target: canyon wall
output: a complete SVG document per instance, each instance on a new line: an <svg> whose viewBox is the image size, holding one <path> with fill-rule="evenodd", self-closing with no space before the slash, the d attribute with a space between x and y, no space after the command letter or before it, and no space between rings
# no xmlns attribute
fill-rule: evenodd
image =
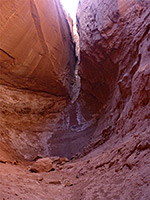
<svg viewBox="0 0 150 200"><path fill-rule="evenodd" d="M145 200L150 199L150 192L149 188L150 176L150 85L150 0L80 0L77 14L78 30L80 41L80 57L79 72L81 79L81 89L78 101L82 113L85 119L93 118L97 118L97 124L96 129L93 133L88 145L84 148L81 161L85 162L78 172L79 182L80 186L76 187L79 195L78 199L99 199L104 200L108 199L115 200L138 200L136 199ZM76 168L80 166L78 162Z"/></svg>
<svg viewBox="0 0 150 200"><path fill-rule="evenodd" d="M54 151L60 148L55 146L49 148L47 144L51 143L50 139L55 131L60 132L64 129L66 129L65 113L65 109L70 102L70 98L72 98L72 87L74 83L74 72L77 59L75 53L75 44L73 43L71 31L65 14L59 1L57 0L16 0L12 1L0 0L0 116L1 120L0 127L0 142L6 145L7 149L11 149L19 155L27 159L31 159L37 156L37 154L49 155L50 148L52 152L57 153ZM62 144L64 149L66 144Z"/></svg>
<svg viewBox="0 0 150 200"><path fill-rule="evenodd" d="M150 181L150 0L80 0L77 16L77 21L80 44L80 62L77 67L80 77L74 72L76 63L75 46L73 42L67 19L58 0L0 0L0 193L3 199L28 199L101 200L150 200ZM70 159L61 158L65 156ZM50 157L41 159L41 157Z"/></svg>
<svg viewBox="0 0 150 200"><path fill-rule="evenodd" d="M82 108L83 113L98 113L100 117L97 129L94 136L99 138L99 145L105 141L113 134L118 134L123 136L129 133L132 134L136 134L149 131L150 123L150 42L150 1L146 0L142 1L136 0L131 1L111 0L104 0L106 1L96 0L88 1L82 0L79 4L77 15L78 25L78 29L80 40L80 57L79 73L81 77L81 91L79 100Z"/></svg>
<svg viewBox="0 0 150 200"><path fill-rule="evenodd" d="M20 0L10 1L0 0L0 64L1 66L0 83L4 85L14 86L14 87L46 92L58 96L64 96L71 92L71 88L74 80L74 72L76 60L74 50L74 45L68 23L66 17L58 0L54 1L55 0L48 1Z"/></svg>

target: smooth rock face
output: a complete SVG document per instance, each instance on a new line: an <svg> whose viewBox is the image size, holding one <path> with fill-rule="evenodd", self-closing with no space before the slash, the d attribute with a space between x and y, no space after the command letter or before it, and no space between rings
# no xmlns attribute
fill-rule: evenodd
<svg viewBox="0 0 150 200"><path fill-rule="evenodd" d="M72 39L71 32L66 17L58 0L43 0L45 1L37 0L16 0L12 1L0 0L0 73L0 83L2 84L20 88L24 88L37 91L42 91L59 96L70 94L71 96L71 89L74 78L74 72L76 60L74 46Z"/></svg>

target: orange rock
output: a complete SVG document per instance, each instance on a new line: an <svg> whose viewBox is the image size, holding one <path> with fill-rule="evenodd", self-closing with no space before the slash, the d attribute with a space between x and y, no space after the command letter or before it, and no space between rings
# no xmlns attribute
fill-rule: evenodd
<svg viewBox="0 0 150 200"><path fill-rule="evenodd" d="M73 77L76 59L74 51L75 51L70 29L67 20L60 3L58 0L52 1L46 0L42 1L38 0L19 0L10 1L8 0L0 0L0 65L1 69L0 80L1 84L13 85L20 88L27 88L32 90L43 91L59 96L60 95L65 95L70 92L71 81L70 77Z"/></svg>
<svg viewBox="0 0 150 200"><path fill-rule="evenodd" d="M38 172L36 173L44 172L48 172L53 169L53 167L52 160L48 157L40 159L39 159L32 164L34 165L31 166L29 170L32 172Z"/></svg>

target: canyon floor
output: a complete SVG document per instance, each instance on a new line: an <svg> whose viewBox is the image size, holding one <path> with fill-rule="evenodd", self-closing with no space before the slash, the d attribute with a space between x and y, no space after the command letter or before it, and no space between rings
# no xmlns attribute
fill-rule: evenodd
<svg viewBox="0 0 150 200"><path fill-rule="evenodd" d="M140 134L131 135L129 134L121 139L119 135L113 135L111 139L99 147L94 149L88 154L65 163L58 164L54 171L35 173L30 172L29 169L33 162L20 161L7 155L8 152L1 150L0 155L0 199L3 200L32 200L30 199L39 200L150 200L150 141L148 138L149 132L147 131Z"/></svg>

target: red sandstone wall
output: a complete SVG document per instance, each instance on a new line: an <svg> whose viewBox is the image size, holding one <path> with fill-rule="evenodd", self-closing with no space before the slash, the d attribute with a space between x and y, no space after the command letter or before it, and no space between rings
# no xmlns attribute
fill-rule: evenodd
<svg viewBox="0 0 150 200"><path fill-rule="evenodd" d="M16 0L12 1L0 0L0 73L0 83L6 85L12 85L18 88L29 88L27 89L42 91L59 96L69 93L71 94L71 85L73 81L75 64L74 45L72 41L72 37L66 17L58 0L43 0Z"/></svg>

